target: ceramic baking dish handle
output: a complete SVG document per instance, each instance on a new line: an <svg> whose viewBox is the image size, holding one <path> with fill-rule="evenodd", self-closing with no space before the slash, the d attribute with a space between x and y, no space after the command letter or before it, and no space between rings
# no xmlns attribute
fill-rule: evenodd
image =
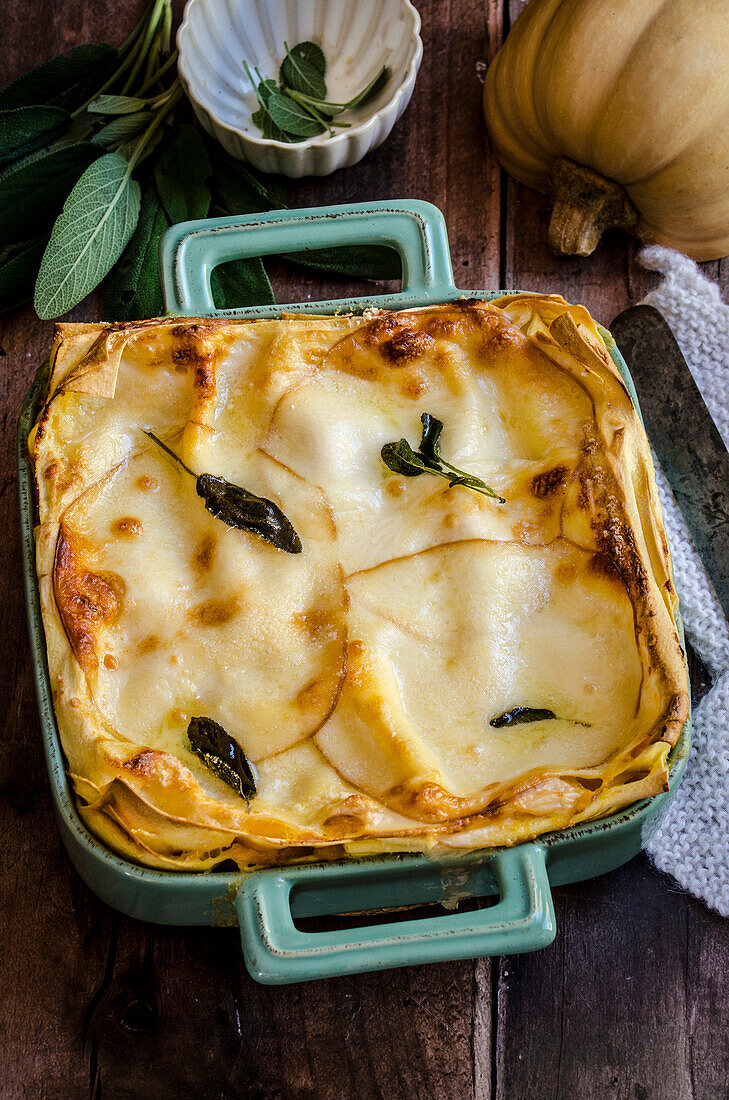
<svg viewBox="0 0 729 1100"><path fill-rule="evenodd" d="M488 908L433 917L314 933L297 929L291 909L306 913L343 912L342 901L349 891L349 906L382 879L381 905L397 905L398 883L391 870L385 882L381 864L358 864L269 870L249 875L235 898L245 959L250 975L265 984L282 984L388 968L472 957L528 952L549 945L555 936L555 919L543 848L537 844L525 844L489 855L480 866L493 873L501 899ZM412 900L437 900L419 860L414 878L403 883L403 892ZM447 866L433 862L432 877L441 881L439 898L443 899L443 879L448 877ZM315 899L307 905L304 897L297 904L297 890ZM405 879L409 869L403 865Z"/></svg>
<svg viewBox="0 0 729 1100"><path fill-rule="evenodd" d="M282 312L332 312L339 308L352 308L353 300L358 307L407 308L456 296L445 224L441 211L427 202L411 200L405 202L369 203L297 210L280 210L240 217L183 222L172 227L163 237L160 248L160 270L166 308L169 313L187 315L230 315L261 318L277 316ZM399 253L402 264L402 289L396 293L365 298L251 307L233 311L216 311L209 278L217 265L236 259L317 249L374 244L391 246Z"/></svg>

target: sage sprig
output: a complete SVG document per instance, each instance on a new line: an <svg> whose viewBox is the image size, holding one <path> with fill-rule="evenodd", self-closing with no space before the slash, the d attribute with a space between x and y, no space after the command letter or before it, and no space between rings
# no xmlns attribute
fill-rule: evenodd
<svg viewBox="0 0 729 1100"><path fill-rule="evenodd" d="M171 0L152 0L141 20L119 49L106 44L84 44L35 68L0 91L0 314L34 298L40 316L50 318L72 308L108 274L105 314L108 321L132 320L161 314L163 303L157 268L157 248L164 233L174 221L208 216L232 216L285 207L286 195L278 179L258 176L252 169L228 156L214 140L199 130L175 74L177 55L171 40ZM378 246L356 247L292 254L287 261L307 268L366 279L396 279L401 271L396 252ZM272 288L260 257L223 264L211 277L216 307L228 309L275 302ZM318 46L305 43L286 53L285 78L298 86L297 96L321 91L321 84L311 75L311 65L324 78L326 63ZM284 109L306 118L300 125L311 129L313 115L288 95ZM266 102L281 91L275 79L259 83L259 96ZM267 126L274 127L270 114L264 111Z"/></svg>
<svg viewBox="0 0 729 1100"><path fill-rule="evenodd" d="M146 431L147 435L182 467L196 482L196 493L203 499L206 509L214 516L230 527L249 531L263 538L279 550L296 554L302 551L301 541L291 522L278 505L218 476L207 473L197 475L164 443L152 432Z"/></svg>
<svg viewBox="0 0 729 1100"><path fill-rule="evenodd" d="M446 479L451 487L460 485L504 503L505 499L501 497L479 477L461 470L444 459L440 452L440 437L444 429L443 422L427 413L421 415L422 436L418 451L413 450L405 438L384 445L381 450L382 462L392 471L408 477L416 477L426 472Z"/></svg>
<svg viewBox="0 0 729 1100"><path fill-rule="evenodd" d="M244 60L244 67L258 99L259 109L251 115L252 120L266 138L290 143L328 132L334 134L333 126L348 128L349 123L333 120L343 112L361 105L381 91L389 79L389 70L385 65L364 88L347 102L339 103L327 101L326 72L326 58L320 46L307 40L291 48L284 42L285 55L279 69L278 82L270 78L264 79L256 68L257 81Z"/></svg>

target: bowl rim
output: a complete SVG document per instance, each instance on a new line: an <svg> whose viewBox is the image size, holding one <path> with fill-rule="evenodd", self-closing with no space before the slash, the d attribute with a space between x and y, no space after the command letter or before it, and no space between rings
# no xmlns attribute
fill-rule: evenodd
<svg viewBox="0 0 729 1100"><path fill-rule="evenodd" d="M176 41L178 52L178 72L186 92L192 103L207 113L217 126L235 135L243 142L260 147L295 152L312 148L333 147L346 144L350 139L367 133L381 117L399 108L402 98L414 84L423 55L423 44L420 32L422 23L420 15L411 0L399 0L400 9L412 17L412 33L409 41L415 45L405 74L385 104L358 124L333 135L316 135L295 143L283 142L250 133L221 120L212 108L198 98L193 86L186 63L185 50L185 39L190 33L190 14L198 4L215 3L217 0L189 0L185 8L183 20L177 32Z"/></svg>

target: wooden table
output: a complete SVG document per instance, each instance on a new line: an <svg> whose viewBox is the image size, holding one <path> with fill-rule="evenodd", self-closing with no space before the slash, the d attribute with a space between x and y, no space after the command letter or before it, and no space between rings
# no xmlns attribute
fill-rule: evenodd
<svg viewBox="0 0 729 1100"><path fill-rule="evenodd" d="M296 987L266 988L248 979L235 929L153 927L119 916L89 894L60 847L41 750L21 591L15 480L15 425L23 394L51 342L52 328L28 308L0 321L2 456L0 487L2 549L0 617L3 659L0 827L0 1093L1 1097L155 1100L174 1098L461 1100L609 1097L630 1100L718 1100L729 1096L729 926L640 858L615 873L555 891L558 931L554 945L534 955L399 970ZM423 198L437 204L446 215L457 282L465 288L501 287L556 291L583 303L604 323L647 291L651 278L634 262L635 246L617 234L588 259L556 259L545 248L548 203L505 177L485 146L478 63L491 59L521 4L489 0L420 0L425 56L412 103L387 143L359 165L326 179L301 182L291 187L292 206L372 199ZM141 10L140 0L7 0L3 10L4 80L81 41L123 39ZM281 298L346 294L351 286L275 272ZM98 299L76 308L73 319L88 320L101 314ZM729 265L711 264L708 272L729 282Z"/></svg>

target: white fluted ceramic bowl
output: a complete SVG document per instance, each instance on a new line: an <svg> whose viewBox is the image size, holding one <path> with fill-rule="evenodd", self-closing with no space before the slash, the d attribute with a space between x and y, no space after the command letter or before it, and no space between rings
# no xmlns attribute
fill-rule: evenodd
<svg viewBox="0 0 729 1100"><path fill-rule="evenodd" d="M353 164L384 141L409 103L422 56L419 15L409 0L189 0L177 38L179 74L201 125L233 156L247 160L261 171L296 177L327 174ZM277 78L285 41L291 46L310 39L320 45L327 59L327 93L330 100L343 103L360 91L386 63L390 71L390 80L374 100L341 116L352 128L290 144L264 138L250 118L259 105L242 61L266 77Z"/></svg>

